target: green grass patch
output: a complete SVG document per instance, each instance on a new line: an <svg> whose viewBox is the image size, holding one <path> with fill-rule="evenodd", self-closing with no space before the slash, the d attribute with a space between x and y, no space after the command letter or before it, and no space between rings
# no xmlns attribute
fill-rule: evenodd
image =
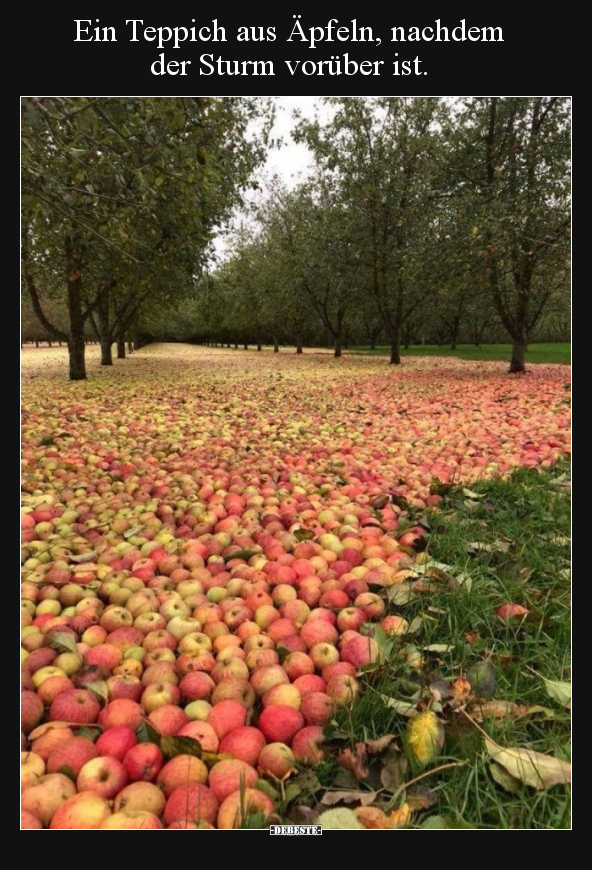
<svg viewBox="0 0 592 870"><path fill-rule="evenodd" d="M570 827L570 792L564 783L537 789L492 761L486 750L484 731L502 748L523 749L567 762L570 756L570 714L564 695L570 681L570 478L567 464L547 471L518 470L508 479L477 483L471 490L451 489L437 509L430 512L430 533L423 576L408 579L414 597L407 603L390 603L386 612L403 616L416 631L389 639L379 633L374 636L387 650L387 664L374 665L361 677L365 688L352 708L341 710L335 719L333 738L353 751L388 733L395 738L385 753L365 756L369 776L360 780L341 766L336 775L339 786L376 789L387 813L407 802L412 808L411 827L468 827L480 829L557 829ZM427 760L419 758L411 745L411 714L434 713L433 724L442 728L443 743L427 744ZM505 621L495 613L503 603L521 604L529 614Z"/></svg>
<svg viewBox="0 0 592 870"><path fill-rule="evenodd" d="M495 360L510 361L512 348L510 344L491 344L478 347L471 345L459 345L454 351L446 346L428 345L412 346L407 349L401 349L401 356L441 356L472 360L490 361ZM527 363L548 363L571 364L571 343L565 343L534 343L529 346L526 357ZM379 356L390 355L390 347L381 346L371 350L366 347L355 347L348 349L345 353Z"/></svg>

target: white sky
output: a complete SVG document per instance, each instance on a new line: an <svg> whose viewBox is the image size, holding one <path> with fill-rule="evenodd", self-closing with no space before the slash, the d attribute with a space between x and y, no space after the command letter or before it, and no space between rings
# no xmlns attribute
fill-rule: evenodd
<svg viewBox="0 0 592 870"><path fill-rule="evenodd" d="M287 187L293 187L301 180L305 178L312 165L312 158L305 145L295 143L290 135L295 123L293 115L294 110L299 110L304 118L313 119L317 110L323 120L331 113L322 105L322 96L275 96L274 100L276 104L276 119L271 135L273 140L282 139L282 147L270 149L266 163L258 172L261 188L260 192L249 192L246 196L246 202L260 201L265 195L266 181L274 175L279 175ZM216 238L214 246L218 257L224 258L228 245L224 233ZM236 224L242 220L250 220L244 211L236 214L232 223Z"/></svg>
<svg viewBox="0 0 592 870"><path fill-rule="evenodd" d="M276 122L272 134L274 138L281 137L284 141L284 146L280 149L271 149L264 172L269 175L276 173L280 175L287 185L293 186L299 181L298 176L306 173L311 165L310 153L305 145L295 143L290 134L294 125L293 112L297 109L301 111L304 117L312 120L316 108L321 109L321 97L301 96L275 97L277 112Z"/></svg>

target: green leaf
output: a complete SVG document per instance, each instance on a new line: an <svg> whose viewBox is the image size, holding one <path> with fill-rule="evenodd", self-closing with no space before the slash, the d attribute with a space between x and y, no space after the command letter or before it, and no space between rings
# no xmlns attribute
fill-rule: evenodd
<svg viewBox="0 0 592 870"><path fill-rule="evenodd" d="M146 718L138 727L136 730L136 735L139 743L146 742L156 743L159 747L162 738L160 733Z"/></svg>
<svg viewBox="0 0 592 870"><path fill-rule="evenodd" d="M240 549L228 554L224 557L224 561L227 562L234 559L241 559L247 561L254 556L260 555L260 551L256 550L248 549Z"/></svg>
<svg viewBox="0 0 592 870"><path fill-rule="evenodd" d="M411 602L419 597L418 593L414 591L410 582L404 580L404 582L390 587L388 588L387 595L388 599L395 604L400 606Z"/></svg>
<svg viewBox="0 0 592 870"><path fill-rule="evenodd" d="M411 702L399 699L393 698L380 693L379 697L385 706L395 710L399 714L411 718L419 715L415 704Z"/></svg>
<svg viewBox="0 0 592 870"><path fill-rule="evenodd" d="M316 536L314 534L311 530L303 529L297 529L293 534L294 538L299 542L312 539Z"/></svg>
<svg viewBox="0 0 592 870"><path fill-rule="evenodd" d="M92 551L77 555L70 555L70 561L77 563L84 563L93 561L99 553L98 549Z"/></svg>
<svg viewBox="0 0 592 870"><path fill-rule="evenodd" d="M106 681L102 680L96 680L85 684L85 689L89 691L103 704L107 704L109 699L109 690Z"/></svg>
<svg viewBox="0 0 592 870"><path fill-rule="evenodd" d="M566 707L571 708L571 682L563 681L553 681L541 676L541 678L545 684L545 688L549 697Z"/></svg>
<svg viewBox="0 0 592 870"><path fill-rule="evenodd" d="M51 633L49 640L49 646L57 652L59 653L72 652L76 652L76 639L69 633L56 631Z"/></svg>
<svg viewBox="0 0 592 870"><path fill-rule="evenodd" d="M79 737L83 737L92 741L94 743L103 730L102 727L98 725L85 725L75 730L75 736Z"/></svg>
<svg viewBox="0 0 592 870"><path fill-rule="evenodd" d="M201 744L195 739L190 737L170 736L163 736L160 740L160 747L165 757L172 758L178 755L190 755L198 758L202 758L202 751Z"/></svg>

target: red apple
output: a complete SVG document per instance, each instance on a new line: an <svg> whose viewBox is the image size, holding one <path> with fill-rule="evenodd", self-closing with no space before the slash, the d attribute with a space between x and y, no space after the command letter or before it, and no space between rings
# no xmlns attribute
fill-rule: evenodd
<svg viewBox="0 0 592 870"><path fill-rule="evenodd" d="M109 728L102 733L95 742L95 748L100 756L109 756L121 761L129 749L137 743L137 739L135 731L127 726L122 725Z"/></svg>
<svg viewBox="0 0 592 870"><path fill-rule="evenodd" d="M219 750L220 753L228 753L236 758L241 760L254 767L256 764L260 753L265 744L265 739L259 729L251 726L241 726L231 731L220 741Z"/></svg>
<svg viewBox="0 0 592 870"><path fill-rule="evenodd" d="M44 709L43 702L34 691L25 689L21 691L21 728L24 733L28 734L35 729L43 717Z"/></svg>
<svg viewBox="0 0 592 870"><path fill-rule="evenodd" d="M285 778L296 771L294 752L286 744L279 742L275 742L267 745L262 749L258 759L257 768L260 775L269 775L281 780Z"/></svg>
<svg viewBox="0 0 592 870"><path fill-rule="evenodd" d="M206 752L217 753L219 745L219 739L213 727L207 721L197 720L192 720L182 727L176 735L180 737L189 737L197 741L200 745L202 750Z"/></svg>
<svg viewBox="0 0 592 870"><path fill-rule="evenodd" d="M57 773L62 771L62 768L69 768L76 777L81 769L88 761L97 757L98 751L93 742L87 738L83 737L73 737L60 743L51 751L47 759L47 773Z"/></svg>
<svg viewBox="0 0 592 870"><path fill-rule="evenodd" d="M321 761L324 757L324 753L321 747L323 740L323 730L321 726L307 726L298 732L294 737L292 743L292 749L295 759L301 763L314 765Z"/></svg>
<svg viewBox="0 0 592 870"><path fill-rule="evenodd" d="M250 765L238 758L218 762L211 768L209 776L209 786L220 803L232 793L242 788L253 787L258 778L257 771Z"/></svg>
<svg viewBox="0 0 592 870"><path fill-rule="evenodd" d="M118 725L127 725L135 731L143 720L144 716L141 706L135 701L125 698L121 698L109 702L105 708L100 713L98 719L98 723L105 729Z"/></svg>
<svg viewBox="0 0 592 870"><path fill-rule="evenodd" d="M289 746L293 737L305 724L303 717L298 710L290 706L284 705L272 705L263 710L258 721L258 726L268 742L282 742Z"/></svg>
<svg viewBox="0 0 592 870"><path fill-rule="evenodd" d="M115 758L107 756L100 756L90 760L84 764L77 776L76 787L78 792L92 791L109 800L115 797L127 783L128 777L126 770L122 762Z"/></svg>
<svg viewBox="0 0 592 870"><path fill-rule="evenodd" d="M198 671L186 674L181 680L179 687L182 699L186 701L209 699L215 686L214 680L208 674Z"/></svg>
<svg viewBox="0 0 592 870"><path fill-rule="evenodd" d="M269 796L253 788L245 788L234 792L225 799L221 805L217 817L217 829L227 829L238 828L247 818L250 814L259 813L268 818L274 813L274 804Z"/></svg>
<svg viewBox="0 0 592 870"><path fill-rule="evenodd" d="M331 698L326 694L322 692L312 692L307 694L302 700L300 710L304 719L304 724L309 725L316 725L323 726L329 722L333 713L334 708L334 704Z"/></svg>
<svg viewBox="0 0 592 870"><path fill-rule="evenodd" d="M221 740L231 731L244 725L246 720L247 711L244 705L238 701L233 699L229 699L218 702L212 709L208 717L207 721L214 729L219 740Z"/></svg>
<svg viewBox="0 0 592 870"><path fill-rule="evenodd" d="M203 784L207 784L208 780L208 769L202 760L190 755L180 754L168 761L159 772L156 782L168 798L176 788L190 782L195 782Z"/></svg>
<svg viewBox="0 0 592 870"><path fill-rule="evenodd" d="M92 693L83 689L71 689L59 694L51 704L49 716L53 720L60 720L80 724L88 724L96 722L101 710L100 704Z"/></svg>
<svg viewBox="0 0 592 870"><path fill-rule="evenodd" d="M152 743L139 743L132 747L126 754L123 761L123 764L129 778L132 782L142 781L147 782L151 782L155 780L164 762L162 753L159 747Z"/></svg>
<svg viewBox="0 0 592 870"><path fill-rule="evenodd" d="M180 729L188 722L188 718L185 712L179 707L174 704L167 704L153 709L148 716L148 720L157 730L162 736L171 736L177 734Z"/></svg>
<svg viewBox="0 0 592 870"><path fill-rule="evenodd" d="M195 782L190 782L180 786L172 792L167 801L164 812L164 821L167 826L178 820L204 820L214 825L218 814L219 803L213 791L204 784Z"/></svg>

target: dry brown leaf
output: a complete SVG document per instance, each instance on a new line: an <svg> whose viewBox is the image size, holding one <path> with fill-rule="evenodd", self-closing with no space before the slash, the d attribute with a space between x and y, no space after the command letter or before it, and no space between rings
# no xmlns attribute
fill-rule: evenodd
<svg viewBox="0 0 592 870"><path fill-rule="evenodd" d="M544 789L554 785L561 784L567 785L571 783L571 764L560 759L524 748L506 748L500 746L488 737L485 737L485 746L492 759L502 766L513 777L538 790Z"/></svg>
<svg viewBox="0 0 592 870"><path fill-rule="evenodd" d="M503 700L491 700L480 702L472 707L470 713L471 717L476 721L482 721L488 718L501 719L507 717L517 717L522 714L523 708L515 703Z"/></svg>
<svg viewBox="0 0 592 870"><path fill-rule="evenodd" d="M354 810L356 817L366 829L386 829L390 827L388 818L383 811L375 807L370 806L366 807L363 806Z"/></svg>
<svg viewBox="0 0 592 870"><path fill-rule="evenodd" d="M347 748L337 755L336 760L339 765L351 771L357 779L363 779L368 776L369 772L368 768L366 764L367 760L367 756L366 745L362 742L357 742L355 748L355 752Z"/></svg>
<svg viewBox="0 0 592 870"><path fill-rule="evenodd" d="M372 803L376 798L376 792L372 792L355 790L340 790L336 791L327 791L323 796L320 803L326 806L332 806L339 803L359 803L364 807Z"/></svg>
<svg viewBox="0 0 592 870"><path fill-rule="evenodd" d="M466 703L472 691L471 683L464 677L459 677L452 683L452 693L453 697L457 702Z"/></svg>
<svg viewBox="0 0 592 870"><path fill-rule="evenodd" d="M366 745L369 754L377 754L385 750L396 738L396 736L391 734L392 735L385 735L374 740L367 741Z"/></svg>

